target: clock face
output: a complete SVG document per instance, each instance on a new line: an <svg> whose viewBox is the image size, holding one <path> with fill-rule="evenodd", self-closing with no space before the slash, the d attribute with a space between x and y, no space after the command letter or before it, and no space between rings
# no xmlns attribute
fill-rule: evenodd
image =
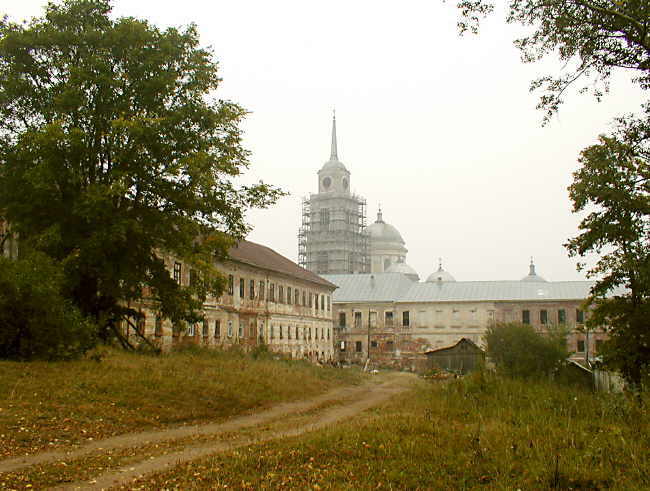
<svg viewBox="0 0 650 491"><path fill-rule="evenodd" d="M344 189L347 189L349 184L347 178L343 178L342 183Z"/></svg>
<svg viewBox="0 0 650 491"><path fill-rule="evenodd" d="M331 183L331 178L329 177L325 177L322 182L323 187L326 188L326 189L330 187Z"/></svg>

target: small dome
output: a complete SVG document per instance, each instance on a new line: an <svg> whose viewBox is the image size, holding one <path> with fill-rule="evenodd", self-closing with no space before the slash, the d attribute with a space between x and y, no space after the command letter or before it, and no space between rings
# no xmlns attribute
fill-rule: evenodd
<svg viewBox="0 0 650 491"><path fill-rule="evenodd" d="M535 267L533 260L531 257L531 261L529 267L529 274L521 279L522 282L548 282L544 278L536 274Z"/></svg>
<svg viewBox="0 0 650 491"><path fill-rule="evenodd" d="M391 265L386 272L389 273L400 273L405 275L414 281L419 281L419 276L417 272L413 268L407 264L403 262L398 262Z"/></svg>
<svg viewBox="0 0 650 491"><path fill-rule="evenodd" d="M398 242L403 246L405 242L397 229L393 226L383 221L381 209L378 213L377 221L366 228L372 241L381 242Z"/></svg>
<svg viewBox="0 0 650 491"><path fill-rule="evenodd" d="M349 173L347 169L344 164L337 159L338 160L330 160L324 164L320 171L318 172L322 172L326 171L328 172L337 171L342 171L348 173Z"/></svg>
<svg viewBox="0 0 650 491"><path fill-rule="evenodd" d="M446 282L456 282L455 278L448 272L442 268L442 262L440 261L438 270L430 275L425 281L429 283Z"/></svg>

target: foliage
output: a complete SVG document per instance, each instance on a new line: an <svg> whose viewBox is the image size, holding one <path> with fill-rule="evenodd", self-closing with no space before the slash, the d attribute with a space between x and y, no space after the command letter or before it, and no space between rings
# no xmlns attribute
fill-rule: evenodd
<svg viewBox="0 0 650 491"><path fill-rule="evenodd" d="M499 371L510 376L527 378L549 376L562 365L568 356L566 337L568 332L562 327L551 326L543 333L537 331L530 325L515 323L506 323L488 327L485 337L487 344L487 355L495 364Z"/></svg>
<svg viewBox="0 0 650 491"><path fill-rule="evenodd" d="M168 353L155 357L101 347L101 351L89 353L86 359L63 362L40 362L20 363L0 361L0 434L4 435L0 447L0 459L77 445L91 438L95 440L121 434L202 422L214 422L273 404L312 397L342 385L359 383L363 375L357 370L341 370L304 363L256 359L243 353L208 349L194 349Z"/></svg>
<svg viewBox="0 0 650 491"><path fill-rule="evenodd" d="M390 403L323 430L296 437L256 445L181 464L128 484L149 489L223 488L254 489L599 489L646 489L650 484L648 476L650 465L647 449L650 444L650 416L620 396L596 394L537 381L502 378L479 372L455 381L431 383L396 398Z"/></svg>
<svg viewBox="0 0 650 491"><path fill-rule="evenodd" d="M650 169L647 149L639 142L648 142L646 138L640 139L634 131L639 127L623 127L613 136L601 136L599 144L588 147L581 153L579 170L574 173L574 181L569 189L575 212L588 212L579 225L581 233L566 243L571 255L585 256L590 253L597 253L600 259L587 275L597 278L589 300L594 308L587 327L608 326L611 339L604 345L604 361L610 366L620 370L628 381L638 385L644 376L650 374Z"/></svg>
<svg viewBox="0 0 650 491"><path fill-rule="evenodd" d="M214 268L214 258L224 258L233 239L242 238L248 230L244 217L247 208L269 206L282 192L265 184L237 186L234 181L248 165L248 152L242 147L240 124L246 112L235 103L213 99L212 94L219 86L218 67L211 52L200 47L196 27L159 29L146 21L133 18L112 18L110 0L63 0L47 5L44 16L24 25L11 22L6 18L0 21L0 208L22 241L64 265L66 295L99 325L102 337L118 335L117 322L125 317L137 318L137 312L125 307L145 295L155 300L162 316L178 321L197 321L202 301L208 293L218 294L226 282ZM172 279L164 259L168 253L194 269L192 285L182 286Z"/></svg>
<svg viewBox="0 0 650 491"><path fill-rule="evenodd" d="M524 62L534 62L550 55L558 56L566 68L562 74L542 76L531 83L531 90L543 89L538 107L546 112L545 120L555 113L563 101L566 89L580 79L593 80L592 91L598 99L608 88L608 82L613 72L620 69L633 71L636 75L635 81L645 90L650 86L650 5L646 0L509 0L505 3L508 12L506 21L532 28L529 34L515 41ZM459 26L461 33L467 31L477 32L481 19L494 11L495 3L491 0L459 0L458 5L461 15ZM581 87L582 91L589 90L589 83Z"/></svg>
<svg viewBox="0 0 650 491"><path fill-rule="evenodd" d="M63 273L60 267L42 254L32 254L18 260L11 260L0 256L0 358L25 360L30 359L47 359L73 358L93 347L95 326L81 315L79 311L62 296Z"/></svg>

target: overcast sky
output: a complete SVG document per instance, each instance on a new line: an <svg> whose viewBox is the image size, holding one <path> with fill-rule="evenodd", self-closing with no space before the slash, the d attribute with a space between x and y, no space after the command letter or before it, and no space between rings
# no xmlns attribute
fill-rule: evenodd
<svg viewBox="0 0 650 491"><path fill-rule="evenodd" d="M242 0L211 2L203 0L114 0L115 14L146 18L161 27L197 23L203 45L211 45L220 64L223 86L216 96L240 103L251 113L244 126L246 147L253 152L247 180L263 179L292 193L269 210L251 212L248 219L254 228L249 238L296 260L301 197L317 191L317 171L329 157L332 108L336 107L339 156L351 173L351 189L368 199L368 225L375 220L379 202L385 219L401 232L409 252L406 260L424 279L436 268L438 256L457 280L518 279L527 274L530 255L535 257L538 273L550 280L584 280L561 244L577 232L578 217L572 214L567 192L579 152L608 129L614 116L638 109L641 93L622 76L613 81L612 92L599 104L590 96L572 95L549 125L541 127L542 114L535 109L538 95L528 93L529 81L554 65L523 65L512 43L518 28L504 25L501 14L484 23L480 36L457 37L455 2L404 0L400 2L330 0L326 2ZM41 14L44 0L1 0L0 11L15 20Z"/></svg>

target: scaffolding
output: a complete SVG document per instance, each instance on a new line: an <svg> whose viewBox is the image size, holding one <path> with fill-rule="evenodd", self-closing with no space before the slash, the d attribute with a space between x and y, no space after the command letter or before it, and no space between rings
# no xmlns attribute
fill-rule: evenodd
<svg viewBox="0 0 650 491"><path fill-rule="evenodd" d="M364 198L346 193L314 194L302 199L302 218L298 236L299 249L298 253L299 265L318 274L364 273L370 271L369 238L366 226L366 202Z"/></svg>

